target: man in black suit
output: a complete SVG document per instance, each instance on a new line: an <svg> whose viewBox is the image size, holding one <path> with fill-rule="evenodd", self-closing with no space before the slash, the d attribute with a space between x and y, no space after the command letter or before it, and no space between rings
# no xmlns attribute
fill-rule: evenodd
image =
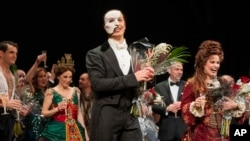
<svg viewBox="0 0 250 141"><path fill-rule="evenodd" d="M183 74L183 64L179 62L172 62L170 67L166 69L168 70L166 71L170 74L169 75L168 79L157 84L156 83L155 89L157 93L164 97L164 101L166 105L165 107L160 105L153 105L152 109L154 113L158 114L160 115L160 119L158 123L157 124L159 127L159 131L158 138L162 141L180 141L183 135L187 128L187 127L182 118L180 110L182 92L186 82L187 81L181 80L181 78Z"/></svg>
<svg viewBox="0 0 250 141"><path fill-rule="evenodd" d="M154 75L154 71L152 67L147 67L132 74L131 65L131 57L128 51L126 42L124 35L126 27L124 15L120 10L113 9L104 14L104 27L108 35L108 40L99 46L91 50L89 50L86 56L86 66L89 76L94 93L91 115L90 141L142 141L141 131L139 126L138 119L130 114L130 109L132 105L132 100L135 96L136 88L141 81L148 81L152 79Z"/></svg>

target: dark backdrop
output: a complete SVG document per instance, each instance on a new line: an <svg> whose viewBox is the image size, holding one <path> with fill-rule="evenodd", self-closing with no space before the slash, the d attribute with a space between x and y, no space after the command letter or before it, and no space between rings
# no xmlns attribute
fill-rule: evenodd
<svg viewBox="0 0 250 141"><path fill-rule="evenodd" d="M127 19L126 41L129 43L147 36L151 43L157 44L161 42L165 42L175 46L179 46L183 45L189 48L192 55L189 59L189 63L184 65L184 79L190 77L194 71L193 68L194 56L200 43L204 40L211 39L217 40L222 43L225 54L225 59L221 66L220 74L229 74L237 78L242 75L248 75L250 65L248 52L249 42L249 6L247 1L233 0L181 0L168 1L160 0L146 0L148 1L130 0L89 0L89 2L85 0L81 2L68 1L62 2L52 2L38 1L34 2L28 1L0 1L0 40L11 40L17 42L20 46L17 63L18 67L27 71L35 61L37 55L44 49L48 50L48 64L51 68L52 63L56 63L64 53L71 53L75 62L76 73L74 79L76 85L79 75L86 70L85 65L85 55L88 50L95 47L103 42L107 39L103 27L102 17L104 12L110 8L119 8L125 12Z"/></svg>

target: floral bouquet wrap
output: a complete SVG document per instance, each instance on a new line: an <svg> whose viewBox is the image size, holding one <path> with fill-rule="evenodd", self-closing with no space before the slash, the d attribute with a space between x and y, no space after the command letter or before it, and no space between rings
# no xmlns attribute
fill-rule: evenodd
<svg viewBox="0 0 250 141"><path fill-rule="evenodd" d="M246 116L248 119L248 123L250 126L250 103L249 99L245 99L247 98L245 97L250 95L250 78L246 76L241 76L240 78L233 87L236 92L236 98L242 102L244 102L246 107L245 114L246 112Z"/></svg>
<svg viewBox="0 0 250 141"><path fill-rule="evenodd" d="M188 52L186 47L183 46L179 47L173 47L169 44L165 43L161 43L156 46L150 43L146 37L131 44L129 49L131 56L131 62L133 71L136 72L144 68L145 67L150 66L154 69L155 75L160 75L166 73L167 67L169 67L173 61L177 61L183 63L187 62L185 59L190 56L189 52ZM154 91L154 88L147 89L147 82L141 82L140 86L137 89L137 98L134 99L132 103L133 103L131 110L131 114L138 117L142 132L144 141L153 141L157 139L158 129L154 122L151 106L153 104L160 104L164 106L165 104L161 96ZM148 107L147 112L143 112L144 107Z"/></svg>
<svg viewBox="0 0 250 141"><path fill-rule="evenodd" d="M209 92L206 97L208 104L213 106L213 110L215 113L219 113L222 114L221 128L220 131L221 136L226 137L230 136L229 135L229 129L232 118L232 112L231 110L225 111L222 110L222 103L226 101L226 97L232 98L234 94L234 92L232 88L229 86L231 85L223 81L219 82L217 79L213 79L215 80L208 86Z"/></svg>
<svg viewBox="0 0 250 141"><path fill-rule="evenodd" d="M230 133L229 134L230 128L230 124L233 116L234 117L240 117L245 110L245 106L244 99L242 96L244 96L246 92L246 89L250 89L248 88L245 89L246 85L242 83L240 83L240 85L237 84L232 87L231 84L225 81L221 80L220 83L217 79L207 88L209 88L209 92L206 96L206 97L208 104L213 106L213 111L216 113L220 113L222 114L222 118L221 123L220 133L222 137L229 137ZM223 103L227 101L229 99L228 98L235 101L237 104L238 102L238 110L223 110ZM216 85L213 84L216 83Z"/></svg>

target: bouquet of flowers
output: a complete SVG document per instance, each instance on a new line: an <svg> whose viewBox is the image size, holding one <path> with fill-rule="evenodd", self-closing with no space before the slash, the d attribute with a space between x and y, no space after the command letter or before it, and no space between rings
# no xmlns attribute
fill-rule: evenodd
<svg viewBox="0 0 250 141"><path fill-rule="evenodd" d="M165 43L161 43L156 46L150 43L147 38L144 38L132 43L130 46L131 62L133 71L135 72L144 68L148 66L154 67L155 75L160 75L166 73L167 67L169 67L173 61L177 61L183 63L188 62L184 59L190 55L185 46L173 48L170 44ZM150 141L157 140L158 129L154 122L154 119L148 113L152 113L151 106L149 105L156 104L160 104L164 106L165 104L161 96L155 92L154 88L147 89L146 82L143 82L138 88L137 94L139 96L132 101L133 105L132 104L131 112L134 116L138 117L140 125L143 135L143 141ZM145 106L149 107L149 111L146 115L142 110Z"/></svg>
<svg viewBox="0 0 250 141"><path fill-rule="evenodd" d="M216 82L217 84L211 84L208 86L209 90L209 93L208 93L206 98L209 105L213 105L214 111L217 112L222 113L222 117L220 133L222 137L228 137L229 135L230 127L231 119L232 121L233 110L223 110L222 107L224 101L225 103L228 99L229 98L233 100L238 103L244 103L244 99L241 97L250 90L249 88L246 88L246 84L248 83L250 79L248 79L245 77L241 77L242 79L238 81L238 83L232 87L231 88L231 84L225 81L214 81L214 83Z"/></svg>
<svg viewBox="0 0 250 141"><path fill-rule="evenodd" d="M186 63L189 62L185 59L190 56L190 54L187 50L187 48L183 46L179 47L173 47L169 44L165 43L161 43L156 46L155 46L149 42L147 38L146 37L144 38L132 43L130 46L131 62L133 71L135 72L142 69L146 66L150 66L154 68L155 74L156 75L160 75L166 73L167 68L172 64L170 63L177 61L182 63ZM146 82L143 82L141 86L138 89L138 98L133 101L134 105L132 108L131 113L137 116L143 116L140 114L138 115L139 108L140 109L138 102L143 102L147 101L146 104L154 104L154 102L161 103L162 103L162 101L161 96L151 96L151 99L157 100L153 102L149 102L144 98L149 96L150 95L154 95L151 90L146 90Z"/></svg>
<svg viewBox="0 0 250 141"><path fill-rule="evenodd" d="M206 96L207 101L208 105L213 105L213 108L214 112L220 113L224 114L222 116L222 120L220 134L224 137L228 137L229 135L229 129L232 117L230 109L229 111L223 111L222 109L222 105L225 100L226 102L226 97L230 97L232 93L230 85L225 82L224 83L222 82L224 81L220 82L216 79L214 79L207 87L209 90L207 95Z"/></svg>
<svg viewBox="0 0 250 141"><path fill-rule="evenodd" d="M174 47L169 44L165 43L160 43L156 46L152 45L154 44L149 43L147 38L144 38L140 40L135 42L130 45L130 50L132 65L133 71L135 72L141 69L146 66L150 66L154 68L155 72L155 75L160 75L166 73L166 68L170 66L172 61L173 62L177 61L182 63L186 63L189 62L185 59L190 56L190 53L188 52L186 47L182 46L178 47Z"/></svg>
<svg viewBox="0 0 250 141"><path fill-rule="evenodd" d="M235 96L237 100L242 102L246 104L246 111L249 115L250 109L250 101L245 98L246 96L250 95L250 78L249 78L246 76L241 76L240 78L233 87L234 90L236 94L235 95ZM250 124L250 121L249 122Z"/></svg>
<svg viewBox="0 0 250 141"><path fill-rule="evenodd" d="M154 87L151 88L144 91L143 92L140 96L141 97L137 100L135 100L132 102L136 104L131 108L131 113L137 117L139 117L143 115L141 109L142 109L141 105L143 104L144 105L149 105L158 104L162 106L165 106L165 102L163 101L163 97L155 91Z"/></svg>
<svg viewBox="0 0 250 141"><path fill-rule="evenodd" d="M169 44L165 43L161 43L159 44L146 52L146 62L153 67L155 71L155 75L160 75L166 73L166 68L170 66L172 62L179 61L177 62L187 63L187 62L186 58L190 56L189 52L188 52L186 47L183 46L179 47L173 47Z"/></svg>
<svg viewBox="0 0 250 141"><path fill-rule="evenodd" d="M245 76L241 76L240 78L233 87L235 91L237 91L236 95L237 93L237 97L238 96L242 97L243 95L243 97L250 93L250 78L249 78Z"/></svg>
<svg viewBox="0 0 250 141"><path fill-rule="evenodd" d="M154 119L152 115L151 116L152 112L151 106L149 106L147 105L156 104L161 104L164 106L165 104L161 97L154 89L154 87L144 91L143 94L141 94L139 99L135 101L136 105L137 106L132 106L132 110L131 108L132 113L136 114L136 115L138 118L139 122L143 137L143 141L156 141L158 137L158 126L155 124ZM147 106L147 113L144 113L142 112L143 106ZM159 98L160 96L160 100L158 100ZM134 110L136 111L133 111Z"/></svg>
<svg viewBox="0 0 250 141"><path fill-rule="evenodd" d="M246 76L241 76L233 87L236 92L236 98L240 101L244 103L245 103L246 109L245 111L246 115L246 116L248 119L249 120L248 123L250 126L250 101L246 99L247 98L245 97L250 95L250 78Z"/></svg>

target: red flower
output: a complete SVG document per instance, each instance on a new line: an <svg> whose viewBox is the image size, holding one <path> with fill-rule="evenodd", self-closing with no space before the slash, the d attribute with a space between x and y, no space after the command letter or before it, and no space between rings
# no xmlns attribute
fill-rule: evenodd
<svg viewBox="0 0 250 141"><path fill-rule="evenodd" d="M233 88L233 90L237 91L240 87L240 85L234 84L232 88Z"/></svg>
<svg viewBox="0 0 250 141"><path fill-rule="evenodd" d="M240 79L240 83L237 84L237 83L233 85L233 90L237 90L236 91L240 89L243 84L248 83L250 82L250 78L249 78L246 76L241 76Z"/></svg>
<svg viewBox="0 0 250 141"><path fill-rule="evenodd" d="M249 78L246 76L241 76L240 78L242 83L246 83L250 82L250 78Z"/></svg>
<svg viewBox="0 0 250 141"><path fill-rule="evenodd" d="M250 92L249 84L250 82L250 78L246 76L241 76L239 80L237 82L233 87L233 90L236 91L236 95L243 96L248 93Z"/></svg>
<svg viewBox="0 0 250 141"><path fill-rule="evenodd" d="M155 98L157 94L156 93L154 87L153 87L149 89L149 92L151 92L154 98Z"/></svg>
<svg viewBox="0 0 250 141"><path fill-rule="evenodd" d="M141 97L141 100L146 103L150 105L154 104L154 101L157 95L156 90L155 92L154 87L153 87L149 89L145 91L144 91Z"/></svg>

